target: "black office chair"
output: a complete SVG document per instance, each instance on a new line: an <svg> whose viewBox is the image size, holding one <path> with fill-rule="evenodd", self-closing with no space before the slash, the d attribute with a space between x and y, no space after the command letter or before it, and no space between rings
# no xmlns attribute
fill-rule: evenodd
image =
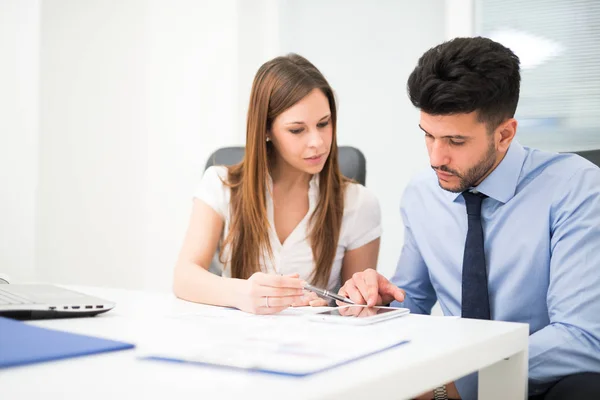
<svg viewBox="0 0 600 400"><path fill-rule="evenodd" d="M580 151L572 152L586 159L596 165L600 167L600 149L596 149L598 150L592 150Z"/></svg>
<svg viewBox="0 0 600 400"><path fill-rule="evenodd" d="M364 186L366 183L366 160L361 151L356 148L348 146L340 146L338 149L339 163L342 174L347 177L356 181ZM241 161L245 153L245 148L241 146L227 147L221 148L212 153L207 162L205 168L215 165L232 165Z"/></svg>

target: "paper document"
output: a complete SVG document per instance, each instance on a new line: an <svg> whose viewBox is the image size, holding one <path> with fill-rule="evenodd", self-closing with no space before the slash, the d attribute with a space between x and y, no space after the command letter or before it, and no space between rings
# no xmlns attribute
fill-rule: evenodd
<svg viewBox="0 0 600 400"><path fill-rule="evenodd" d="M201 364L252 370L264 372L297 376L303 376L322 371L408 342L408 337L403 332L401 318L367 326L349 326L316 322L310 321L299 314L315 312L308 309L291 309L285 314L269 316L260 316L224 309L177 317L177 323L169 343L160 343L145 346L143 353L150 359L181 361Z"/></svg>

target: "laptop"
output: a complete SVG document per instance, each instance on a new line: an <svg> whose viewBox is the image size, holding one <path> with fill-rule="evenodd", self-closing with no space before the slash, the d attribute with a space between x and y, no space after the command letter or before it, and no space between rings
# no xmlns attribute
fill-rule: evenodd
<svg viewBox="0 0 600 400"><path fill-rule="evenodd" d="M109 301L52 285L36 284L0 284L0 316L17 319L32 319L63 318L91 316L106 312L113 308L115 304Z"/></svg>

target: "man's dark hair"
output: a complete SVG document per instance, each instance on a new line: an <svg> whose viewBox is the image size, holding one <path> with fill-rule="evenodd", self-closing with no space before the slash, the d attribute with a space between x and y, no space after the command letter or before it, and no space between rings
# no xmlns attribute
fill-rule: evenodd
<svg viewBox="0 0 600 400"><path fill-rule="evenodd" d="M514 116L519 97L520 85L519 58L509 49L498 43L483 37L459 38L448 41L430 49L422 55L408 79L407 88L412 104L427 114L436 115L448 115L466 113L477 111L478 121L486 123L490 132L505 120Z"/></svg>

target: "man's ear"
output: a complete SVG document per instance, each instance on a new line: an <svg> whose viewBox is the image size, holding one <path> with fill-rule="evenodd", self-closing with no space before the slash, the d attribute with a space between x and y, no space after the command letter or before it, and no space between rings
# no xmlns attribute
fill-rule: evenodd
<svg viewBox="0 0 600 400"><path fill-rule="evenodd" d="M496 130L495 134L497 142L497 149L501 152L506 152L510 146L511 143L516 133L518 123L516 119L510 118L501 124Z"/></svg>

